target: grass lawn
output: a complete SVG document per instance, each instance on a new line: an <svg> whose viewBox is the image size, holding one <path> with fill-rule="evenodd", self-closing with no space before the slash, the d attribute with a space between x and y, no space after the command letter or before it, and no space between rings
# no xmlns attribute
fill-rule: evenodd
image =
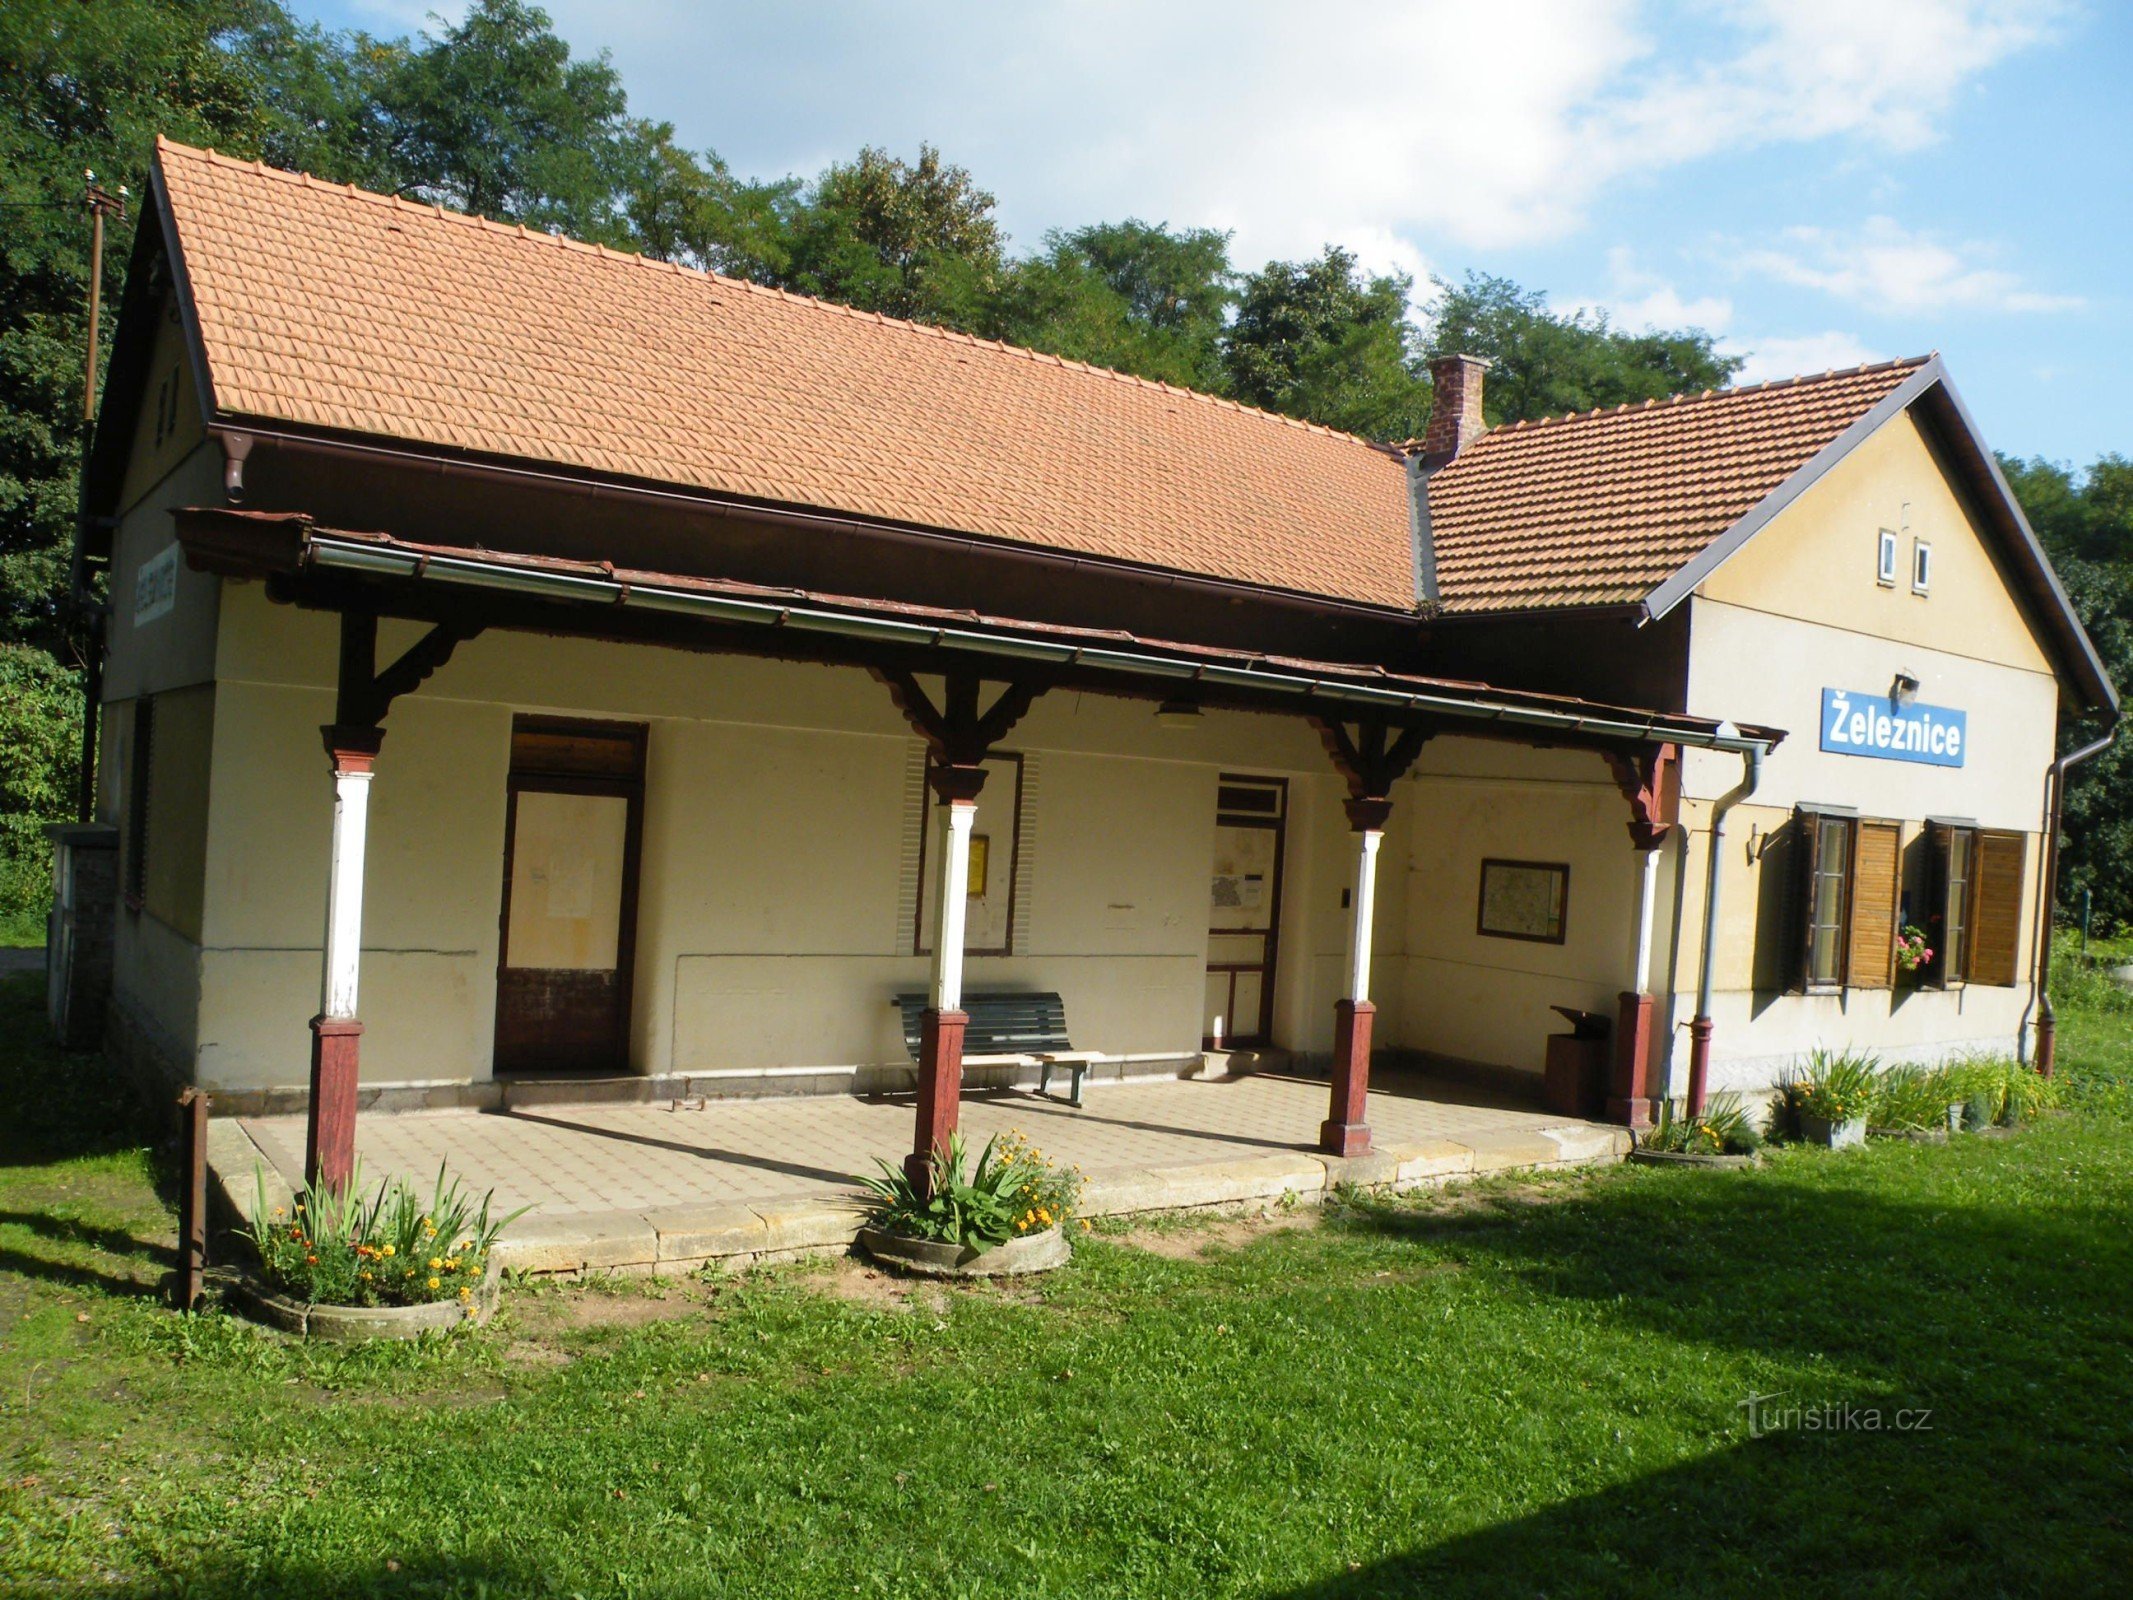
<svg viewBox="0 0 2133 1600"><path fill-rule="evenodd" d="M35 983L12 978L0 998L0 1589L24 1593L1101 1596L1709 1593L2120 1594L2133 1558L2133 1011L2083 986L2061 1036L2077 1109L2015 1136L1832 1154L1789 1150L1752 1175L1624 1168L1556 1181L1494 1184L1257 1223L1182 1222L1089 1240L1072 1269L1029 1289L916 1292L846 1262L677 1282L522 1289L492 1329L420 1346L341 1351L293 1345L218 1314L174 1317L153 1298L173 1229L153 1159L91 1091L91 1065L39 1045ZM1749 1396L1765 1395L1783 1427L1750 1428Z"/></svg>

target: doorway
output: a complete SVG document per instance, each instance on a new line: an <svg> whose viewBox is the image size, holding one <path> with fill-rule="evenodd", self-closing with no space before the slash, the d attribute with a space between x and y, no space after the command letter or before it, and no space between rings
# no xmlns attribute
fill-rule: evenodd
<svg viewBox="0 0 2133 1600"><path fill-rule="evenodd" d="M507 806L494 1071L501 1074L608 1075L626 1072L647 730L641 725L521 716L514 719Z"/></svg>
<svg viewBox="0 0 2133 1600"><path fill-rule="evenodd" d="M1219 780L1210 897L1208 955L1204 989L1203 1046L1212 1049L1264 1046L1270 1044L1284 853L1287 787L1285 780L1222 775Z"/></svg>

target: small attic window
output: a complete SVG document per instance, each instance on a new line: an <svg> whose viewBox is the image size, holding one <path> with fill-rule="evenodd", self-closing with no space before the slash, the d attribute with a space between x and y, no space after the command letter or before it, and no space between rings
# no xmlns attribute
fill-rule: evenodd
<svg viewBox="0 0 2133 1600"><path fill-rule="evenodd" d="M1924 595L1929 592L1932 567L1932 546L1924 540L1915 540L1914 544L1911 589L1914 594Z"/></svg>
<svg viewBox="0 0 2133 1600"><path fill-rule="evenodd" d="M1877 566L1877 583L1892 588L1897 581L1898 556L1898 534L1893 530L1883 529L1879 531Z"/></svg>

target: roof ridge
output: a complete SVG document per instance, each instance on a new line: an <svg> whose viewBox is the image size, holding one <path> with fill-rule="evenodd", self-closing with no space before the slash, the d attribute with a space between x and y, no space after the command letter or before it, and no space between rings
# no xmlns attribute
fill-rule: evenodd
<svg viewBox="0 0 2133 1600"><path fill-rule="evenodd" d="M1741 386L1712 388L1579 411L1516 421L1491 428L1482 437L1542 429L1626 412L1673 408L1708 401L1745 397L1778 390L1803 387L1896 370L1914 370L1930 363L1936 353L1898 358L1816 373L1798 374Z"/></svg>
<svg viewBox="0 0 2133 1600"><path fill-rule="evenodd" d="M158 133L155 146L157 157L174 153L254 175L329 191L341 197L434 215L439 219L537 243L541 242L662 273L680 273L740 291L780 299L815 312L837 315L989 350L1007 356L1186 399L1275 424L1379 450L1382 446L1353 433L1256 407L1235 400L1046 352L848 305L691 266L510 223L504 223L442 206L319 178L314 175L230 156L210 147L191 146Z"/></svg>

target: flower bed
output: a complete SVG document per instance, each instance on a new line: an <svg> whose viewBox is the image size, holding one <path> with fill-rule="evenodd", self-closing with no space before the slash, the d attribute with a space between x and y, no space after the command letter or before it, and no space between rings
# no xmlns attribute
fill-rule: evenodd
<svg viewBox="0 0 2133 1600"><path fill-rule="evenodd" d="M1699 1165L1730 1167L1753 1165L1763 1141L1736 1093L1724 1092L1711 1097L1700 1115L1676 1114L1671 1102L1661 1105L1658 1123L1639 1138L1631 1158L1644 1164Z"/></svg>
<svg viewBox="0 0 2133 1600"><path fill-rule="evenodd" d="M929 1273L981 1276L1048 1270L1065 1263L1070 1254L1064 1232L1079 1196L1080 1173L1053 1163L1015 1131L990 1139L972 1167L960 1132L929 1158L928 1181L921 1189L899 1168L880 1161L881 1174L858 1179L875 1200L860 1240L862 1249L889 1264Z"/></svg>
<svg viewBox="0 0 2133 1600"><path fill-rule="evenodd" d="M398 1319L417 1329L483 1315L494 1300L493 1248L498 1235L522 1211L494 1219L489 1194L473 1202L441 1165L433 1192L426 1202L401 1178L364 1196L359 1168L345 1190L322 1189L301 1191L289 1209L268 1204L263 1173L257 1178L254 1213L245 1232L257 1259L258 1285L247 1293L265 1319L307 1333L320 1333L328 1323L388 1331L393 1319L333 1317L329 1311L422 1310L428 1316Z"/></svg>

